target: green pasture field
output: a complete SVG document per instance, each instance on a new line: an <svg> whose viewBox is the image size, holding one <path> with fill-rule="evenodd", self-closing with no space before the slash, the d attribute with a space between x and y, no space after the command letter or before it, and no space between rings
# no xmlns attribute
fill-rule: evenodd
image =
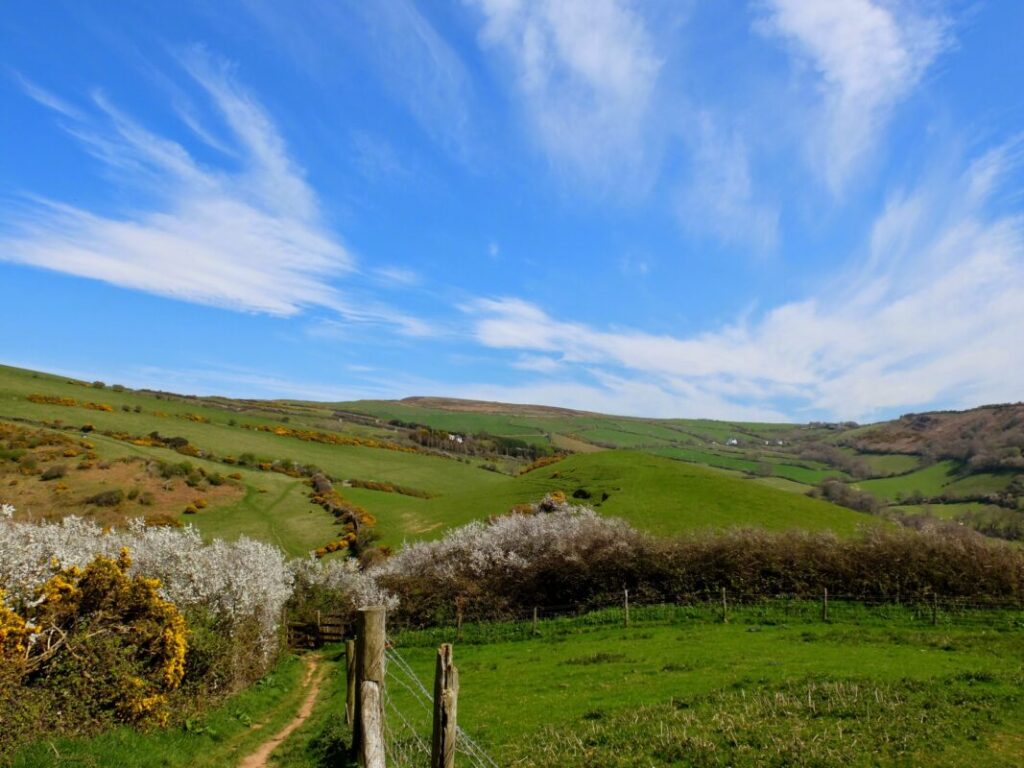
<svg viewBox="0 0 1024 768"><path fill-rule="evenodd" d="M773 476L784 478L809 486L831 477L843 479L847 477L842 471L814 462L806 462L807 466L789 463L792 459L781 458L775 455L760 457L744 451L713 451L694 448L666 447L652 449L651 453L677 459L720 468L737 470L749 474L760 474L763 464L769 465Z"/></svg>
<svg viewBox="0 0 1024 768"><path fill-rule="evenodd" d="M230 401L219 398L197 399L85 386L59 377L0 367L0 416L37 423L92 424L96 429L142 435L156 431L165 436L180 436L219 458L252 454L261 460L287 460L316 465L338 481L354 478L411 486L434 494L430 500L341 486L342 493L375 515L383 542L392 546L411 539L439 536L445 529L508 511L514 504L535 501L549 491L587 492L577 500L656 534L671 534L694 529L751 526L773 529L804 528L850 534L860 525L876 522L867 516L814 499L731 473L635 451L617 450L575 454L561 462L515 478L516 464L502 465L503 472L486 472L479 457L462 461L441 456L364 447L325 444L243 428L249 424L315 429L334 413L335 406L300 403ZM278 474L192 460L214 471L242 473L246 495L232 505L189 517L205 536L231 538L244 534L274 542L294 556L315 549L336 537L333 518L309 502L303 481ZM630 439L659 440L682 433L691 422L650 423L639 419L592 416L517 417L504 414L453 413L398 403L337 404L338 409L360 406L381 418L397 413L413 421L413 411L426 411L439 418L461 418L460 424L504 434L537 433L538 424L562 428L614 428ZM678 457L750 472L759 466L742 454L666 447ZM164 449L134 446L93 433L94 442L110 455L128 453L173 461L185 458ZM794 466L775 456L767 459L778 479L812 482L829 473L824 467ZM52 395L111 405L110 412L29 402L28 394ZM699 429L768 430L770 425L728 424L696 420L691 424ZM332 423L342 435L351 425L334 419ZM401 439L382 428L374 435ZM205 421L184 418L188 413Z"/></svg>
<svg viewBox="0 0 1024 768"><path fill-rule="evenodd" d="M853 451L849 451L850 455L858 455L878 477L907 474L918 468L920 464L920 458L914 455L902 454L857 454Z"/></svg>
<svg viewBox="0 0 1024 768"><path fill-rule="evenodd" d="M617 448L636 448L671 445L671 443L661 438L644 433L606 427L586 430L578 433L582 439L598 444L611 445Z"/></svg>
<svg viewBox="0 0 1024 768"><path fill-rule="evenodd" d="M927 608L832 602L829 621L822 621L818 602L776 602L730 607L724 624L718 606L632 606L629 628L620 607L569 617L494 624L465 624L458 640L452 627L407 632L393 627L387 683L392 768L422 765L422 742L429 744L430 712L411 674L430 691L437 644L453 641L460 678L459 725L501 768L621 768L675 766L789 766L807 768L832 765L941 768L1019 766L1024 742L1024 614L1020 610L939 612L934 627ZM43 740L16 753L11 768L90 766L134 768L229 765L274 733L295 711L301 698L301 662L288 656L267 679L183 727L142 733L125 727L95 737ZM320 652L330 668L312 716L270 755L274 768L324 768L350 765L343 754L350 737L343 721L345 670L342 651L336 645Z"/></svg>
<svg viewBox="0 0 1024 768"><path fill-rule="evenodd" d="M937 627L910 609L833 605L831 622L821 623L816 603L786 613L752 608L733 610L724 625L714 608L633 609L633 627L623 628L621 610L570 619L543 620L535 637L530 624L466 626L454 653L460 673L459 723L502 766L532 767L733 766L1018 766L1024 750L1024 624L1021 613L993 614L974 623L941 616ZM394 646L423 682L431 681L436 642L453 640L453 629L397 634ZM402 684L392 685L391 695L403 712L417 713L421 709Z"/></svg>
<svg viewBox="0 0 1024 768"><path fill-rule="evenodd" d="M570 498L581 489L590 496L577 502L591 505L601 513L621 517L641 529L657 534L675 534L692 530L748 526L779 530L798 528L813 530L830 529L841 535L853 534L859 526L880 524L877 518L770 486L730 473L638 452L612 450L595 453L573 455L557 463L515 478L506 477L485 488L468 488L427 500L358 489L345 489L345 494L377 515L386 544L398 544L403 540L441 535L446 528L507 511L515 504L538 499L550 491L563 490Z"/></svg>
<svg viewBox="0 0 1024 768"><path fill-rule="evenodd" d="M957 480L949 485L949 489L959 494L993 493L1005 490L1019 473L1017 472L1010 471L999 473L978 473Z"/></svg>
<svg viewBox="0 0 1024 768"><path fill-rule="evenodd" d="M999 510L1000 508L993 505L988 505L975 502L956 502L958 503L940 504L906 505L894 505L886 508L890 511L902 514L921 514L927 512L940 519L953 519L960 513L971 511L985 512Z"/></svg>
<svg viewBox="0 0 1024 768"><path fill-rule="evenodd" d="M867 491L880 498L896 501L899 496L919 492L925 495L940 495L950 483L956 480L956 463L944 460L905 475L861 481L854 486Z"/></svg>

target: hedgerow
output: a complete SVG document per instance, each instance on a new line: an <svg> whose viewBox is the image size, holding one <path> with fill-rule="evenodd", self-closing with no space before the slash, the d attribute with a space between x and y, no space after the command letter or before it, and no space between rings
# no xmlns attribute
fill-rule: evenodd
<svg viewBox="0 0 1024 768"><path fill-rule="evenodd" d="M419 626L450 619L456 611L481 618L500 618L538 607L600 605L620 598L625 587L639 600L675 602L711 599L727 588L732 599L744 600L783 595L806 597L821 595L821 590L862 599L891 599L940 596L1024 601L1024 550L966 530L932 527L920 531L874 526L849 539L805 531L771 532L758 529L701 532L662 540L637 531L621 520L599 516L588 508L570 506L562 496L513 514L455 529L440 540L411 544L369 573L372 578L399 601L396 619Z"/></svg>

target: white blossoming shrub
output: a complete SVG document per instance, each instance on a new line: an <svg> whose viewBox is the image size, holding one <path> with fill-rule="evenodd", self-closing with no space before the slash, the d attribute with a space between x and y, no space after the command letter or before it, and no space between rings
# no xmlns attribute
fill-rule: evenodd
<svg viewBox="0 0 1024 768"><path fill-rule="evenodd" d="M512 574L542 559L555 558L566 561L578 561L596 548L614 547L622 538L634 534L633 529L621 519L602 517L589 508L566 505L548 514L513 514L497 518L489 523L475 522L448 532L441 540L417 543L407 546L373 571L373 575L380 579L388 576L419 577L452 583L466 579L480 579Z"/></svg>
<svg viewBox="0 0 1024 768"><path fill-rule="evenodd" d="M538 596L537 575L549 572L584 574L594 565L614 561L625 544L639 540L641 536L624 521L600 516L593 510L547 499L527 514L511 514L486 522L475 522L448 532L441 540L416 543L405 547L366 575L399 597L401 617L419 625L446 620L459 602L482 616L497 616L507 609L527 604ZM551 595L546 595L541 602L550 602Z"/></svg>
<svg viewBox="0 0 1024 768"><path fill-rule="evenodd" d="M361 569L358 560L352 558L336 559L325 561L311 557L307 559L293 561L291 565L295 580L293 605L299 619L310 619L315 610L353 615L360 607L380 605L394 611L398 606L397 598L381 586L372 572Z"/></svg>
<svg viewBox="0 0 1024 768"><path fill-rule="evenodd" d="M126 529L106 532L91 522L70 516L57 523L0 523L0 586L13 602L26 602L57 569L73 566L83 567L97 555L115 556L125 546L132 554L132 572L160 579L162 594L181 609L200 609L215 619L221 629L231 635L244 625L255 628L257 650L268 661L278 648L278 621L291 594L293 577L282 552L274 546L244 538L230 543L218 541L205 545L194 528L146 527L140 519Z"/></svg>

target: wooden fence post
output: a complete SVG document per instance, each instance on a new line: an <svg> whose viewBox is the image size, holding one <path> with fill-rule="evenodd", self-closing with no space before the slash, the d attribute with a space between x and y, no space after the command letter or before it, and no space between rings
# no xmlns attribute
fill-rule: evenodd
<svg viewBox="0 0 1024 768"><path fill-rule="evenodd" d="M456 598L456 640L461 642L462 636L462 629L464 606L464 598L460 596Z"/></svg>
<svg viewBox="0 0 1024 768"><path fill-rule="evenodd" d="M728 619L727 612L727 605L726 588L723 586L721 589L722 623L727 623Z"/></svg>
<svg viewBox="0 0 1024 768"><path fill-rule="evenodd" d="M536 606L533 609L533 627L532 631L535 636L539 634L538 627L538 610Z"/></svg>
<svg viewBox="0 0 1024 768"><path fill-rule="evenodd" d="M347 690L346 700L345 715L346 724L351 728L354 727L355 719L357 674L355 641L350 639L345 642Z"/></svg>
<svg viewBox="0 0 1024 768"><path fill-rule="evenodd" d="M358 615L358 629L356 647L358 678L358 699L356 709L356 725L353 736L359 765L365 768L385 768L383 693L385 678L385 646L386 642L385 609L381 605L359 609Z"/></svg>
<svg viewBox="0 0 1024 768"><path fill-rule="evenodd" d="M828 592L827 587L823 589L822 604L822 622L828 622L829 618Z"/></svg>
<svg viewBox="0 0 1024 768"><path fill-rule="evenodd" d="M435 671L431 768L454 768L457 739L457 705L459 686L458 670L453 663L453 647L449 644L442 644L438 649Z"/></svg>
<svg viewBox="0 0 1024 768"><path fill-rule="evenodd" d="M931 614L931 622L933 626L937 625L937 594L933 593L932 595Z"/></svg>
<svg viewBox="0 0 1024 768"><path fill-rule="evenodd" d="M624 621L625 627L630 627L630 616L629 593L629 589L624 589Z"/></svg>

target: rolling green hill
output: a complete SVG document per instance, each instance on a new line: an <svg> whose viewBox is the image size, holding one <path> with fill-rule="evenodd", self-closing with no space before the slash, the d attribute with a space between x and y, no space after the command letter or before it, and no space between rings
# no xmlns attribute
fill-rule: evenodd
<svg viewBox="0 0 1024 768"><path fill-rule="evenodd" d="M207 535L231 538L243 533L272 541L296 555L332 542L341 532L330 514L310 500L309 476L317 469L330 476L344 499L370 512L384 544L439 535L450 527L501 513L555 490L656 534L733 526L828 529L844 535L879 519L806 496L807 492L828 477L852 483L891 505L921 495L933 504L992 493L1014 493L1016 473L1010 468L977 472L961 460L937 461L902 451L913 443L904 435L875 426L766 424L679 419L661 420L614 416L554 408L432 398L331 403L237 400L131 389L0 366L0 421L22 430L61 434L90 442L90 461L67 461L37 448L26 460L9 447L0 456L0 498L39 516L85 515L109 522L130 515L184 520L185 506L206 503L186 518ZM99 510L85 501L95 488L120 484L126 496L148 493L154 499L147 507L127 498L113 510ZM177 461L191 464L191 475L153 482L154 472ZM416 495L351 486L352 481L400 485ZM41 480L41 474L56 462L69 465L58 484ZM210 484L229 475L227 486L213 494ZM526 472L536 458L553 462Z"/></svg>

